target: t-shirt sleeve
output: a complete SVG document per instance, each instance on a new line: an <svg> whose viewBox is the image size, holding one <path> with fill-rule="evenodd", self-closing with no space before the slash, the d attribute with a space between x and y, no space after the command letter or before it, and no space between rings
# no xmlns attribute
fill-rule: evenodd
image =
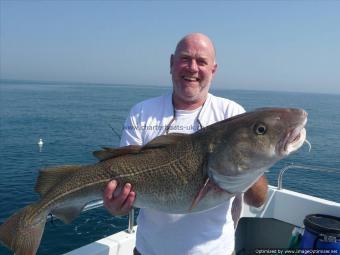
<svg viewBox="0 0 340 255"><path fill-rule="evenodd" d="M125 122L123 127L122 134L120 142L120 146L135 145L142 145L143 141L142 138L141 130L141 126L138 120L139 118L138 109L137 111L137 106L136 106L131 109L130 113Z"/></svg>
<svg viewBox="0 0 340 255"><path fill-rule="evenodd" d="M235 102L231 101L231 102L228 106L225 112L225 118L229 118L246 112L245 110L242 106Z"/></svg>

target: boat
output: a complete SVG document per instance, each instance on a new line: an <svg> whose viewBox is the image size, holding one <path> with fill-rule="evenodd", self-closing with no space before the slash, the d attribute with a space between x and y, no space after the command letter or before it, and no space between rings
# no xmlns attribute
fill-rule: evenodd
<svg viewBox="0 0 340 255"><path fill-rule="evenodd" d="M287 251L298 251L287 248L292 248L292 238L297 234L301 235L304 230L304 221L307 215L326 215L336 217L340 217L340 203L294 191L283 188L282 182L284 173L290 169L298 169L306 171L312 171L331 172L340 174L340 170L321 167L290 164L280 170L277 186L269 185L269 189L267 199L264 205L259 208L252 207L245 204L235 233L235 255L252 254L287 254ZM138 227L133 225L133 213L130 213L128 229L117 233L64 254L67 255L131 255L135 246L135 234ZM84 210L88 210L102 205L102 202L97 202L93 205L87 206ZM330 254L340 254L340 247L338 251L330 251ZM321 254L321 251L315 250L310 250L309 253L316 253ZM338 240L340 244L340 231Z"/></svg>

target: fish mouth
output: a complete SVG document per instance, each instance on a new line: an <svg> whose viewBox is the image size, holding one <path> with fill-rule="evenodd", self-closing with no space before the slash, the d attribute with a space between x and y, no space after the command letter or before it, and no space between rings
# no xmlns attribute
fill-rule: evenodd
<svg viewBox="0 0 340 255"><path fill-rule="evenodd" d="M277 144L277 148L276 149L279 154L283 156L289 155L290 153L299 149L304 143L306 139L306 129L304 128L305 124L304 122L304 124L300 126L295 128L289 132L288 133L283 139L282 141Z"/></svg>

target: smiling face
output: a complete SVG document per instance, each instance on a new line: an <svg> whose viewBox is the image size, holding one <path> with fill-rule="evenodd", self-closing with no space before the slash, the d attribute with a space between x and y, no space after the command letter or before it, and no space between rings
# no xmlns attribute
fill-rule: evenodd
<svg viewBox="0 0 340 255"><path fill-rule="evenodd" d="M217 68L215 61L215 53L214 48L209 38L201 34L190 34L182 39L177 46L175 53L171 56L170 65L170 71L172 75L173 88L173 92L175 107L179 109L189 109L196 108L202 105L206 99L213 76Z"/></svg>

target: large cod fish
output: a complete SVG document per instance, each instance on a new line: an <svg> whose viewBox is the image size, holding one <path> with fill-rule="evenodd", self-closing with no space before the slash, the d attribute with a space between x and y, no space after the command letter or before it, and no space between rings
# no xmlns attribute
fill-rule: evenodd
<svg viewBox="0 0 340 255"><path fill-rule="evenodd" d="M100 160L97 164L82 166L62 166L41 170L36 185L35 189L41 196L40 200L27 206L13 215L0 226L0 241L17 255L33 255L37 252L44 229L47 215L51 212L67 224L77 217L87 203L94 200L101 199L103 190L110 180L115 179L122 185L129 181L137 195L133 206L143 208L150 208L170 213L190 213L210 209L222 203L232 196L244 192L262 176L266 170L276 162L302 146L306 137L305 125L307 121L307 113L300 109L272 108L264 108L239 115L206 127L191 135L181 134L172 134L158 137L144 146L129 146L116 149L107 148L94 153Z"/></svg>

